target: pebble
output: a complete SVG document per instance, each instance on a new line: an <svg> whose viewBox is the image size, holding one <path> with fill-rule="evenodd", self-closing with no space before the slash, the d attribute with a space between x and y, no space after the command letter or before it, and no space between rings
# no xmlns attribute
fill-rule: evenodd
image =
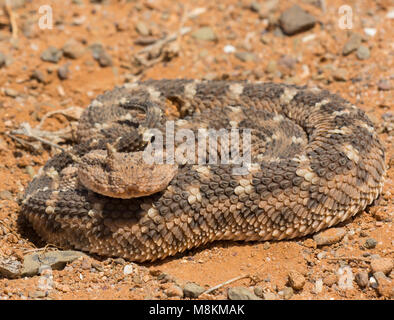
<svg viewBox="0 0 394 320"><path fill-rule="evenodd" d="M32 178L35 176L35 171L33 167L29 165L28 167L27 165L25 169L27 174Z"/></svg>
<svg viewBox="0 0 394 320"><path fill-rule="evenodd" d="M250 5L250 10L254 12L258 12L256 13L260 12L261 8L261 6L259 2L257 2L253 1Z"/></svg>
<svg viewBox="0 0 394 320"><path fill-rule="evenodd" d="M184 296L184 292L183 291L180 287L176 285L173 285L171 286L165 290L165 295L166 293L167 297L178 297L182 298Z"/></svg>
<svg viewBox="0 0 394 320"><path fill-rule="evenodd" d="M353 284L354 276L352 270L349 266L339 267L337 274L339 275L338 283L338 287L343 290L353 289Z"/></svg>
<svg viewBox="0 0 394 320"><path fill-rule="evenodd" d="M318 246L329 245L336 243L342 240L346 233L346 230L343 228L331 228L326 230L325 230L314 235L313 238Z"/></svg>
<svg viewBox="0 0 394 320"><path fill-rule="evenodd" d="M364 28L364 30L365 34L372 37L376 34L377 30L376 28Z"/></svg>
<svg viewBox="0 0 394 320"><path fill-rule="evenodd" d="M373 275L377 282L377 290L380 295L386 298L390 299L394 298L394 283L388 278L387 278L383 272L377 272L373 274Z"/></svg>
<svg viewBox="0 0 394 320"><path fill-rule="evenodd" d="M323 281L320 277L317 281L316 279L315 285L313 291L313 293L317 294L322 292L323 290Z"/></svg>
<svg viewBox="0 0 394 320"><path fill-rule="evenodd" d="M391 90L392 88L392 86L391 86L389 81L385 79L380 79L377 84L378 89L384 91Z"/></svg>
<svg viewBox="0 0 394 320"><path fill-rule="evenodd" d="M372 273L381 272L387 275L390 273L393 268L393 260L390 258L377 258L379 259L374 259L371 261L370 268Z"/></svg>
<svg viewBox="0 0 394 320"><path fill-rule="evenodd" d="M124 275L128 275L133 273L133 266L131 264L127 264L129 265L124 266L123 273Z"/></svg>
<svg viewBox="0 0 394 320"><path fill-rule="evenodd" d="M262 287L261 286L258 286L254 287L254 294L259 297L263 297L264 292Z"/></svg>
<svg viewBox="0 0 394 320"><path fill-rule="evenodd" d="M356 33L352 33L350 37L343 47L342 53L344 56L348 55L354 51L356 51L359 47L361 44L362 40L362 36Z"/></svg>
<svg viewBox="0 0 394 320"><path fill-rule="evenodd" d="M185 297L196 298L203 292L205 291L205 289L197 284L192 282L187 282L189 283L186 283L183 289L183 293Z"/></svg>
<svg viewBox="0 0 394 320"><path fill-rule="evenodd" d="M85 52L85 47L79 42L72 38L65 43L62 49L63 51L63 55L68 58L72 59L76 59L81 57Z"/></svg>
<svg viewBox="0 0 394 320"><path fill-rule="evenodd" d="M59 79L64 80L68 79L69 77L69 64L67 63L58 68L57 73Z"/></svg>
<svg viewBox="0 0 394 320"><path fill-rule="evenodd" d="M31 77L31 78L36 80L41 83L47 83L48 81L46 76L41 70L35 69L32 74Z"/></svg>
<svg viewBox="0 0 394 320"><path fill-rule="evenodd" d="M19 92L11 88L5 88L4 91L5 95L6 95L13 98L17 97L19 94Z"/></svg>
<svg viewBox="0 0 394 320"><path fill-rule="evenodd" d="M217 39L217 37L215 33L212 28L208 27L203 27L199 29L192 33L192 37L199 40L212 41L216 41Z"/></svg>
<svg viewBox="0 0 394 320"><path fill-rule="evenodd" d="M348 79L348 71L346 69L340 68L335 68L332 73L332 76L335 81L347 81Z"/></svg>
<svg viewBox="0 0 394 320"><path fill-rule="evenodd" d="M46 49L46 50L42 52L41 56L41 60L48 62L54 63L58 63L61 58L63 54L62 51L52 46L51 46Z"/></svg>
<svg viewBox="0 0 394 320"><path fill-rule="evenodd" d="M372 238L369 238L365 241L364 246L364 247L368 249L372 249L376 247L377 243L377 241L376 240Z"/></svg>
<svg viewBox="0 0 394 320"><path fill-rule="evenodd" d="M276 72L277 70L277 65L276 61L272 60L270 60L267 65L265 71L268 73L272 74Z"/></svg>
<svg viewBox="0 0 394 320"><path fill-rule="evenodd" d="M0 275L4 276L6 278L15 279L13 278L18 278L21 274L21 270L22 264L18 260L6 257L1 257L0 255Z"/></svg>
<svg viewBox="0 0 394 320"><path fill-rule="evenodd" d="M141 35L144 36L148 36L150 35L150 31L148 27L142 22L138 22L135 27L136 31Z"/></svg>
<svg viewBox="0 0 394 320"><path fill-rule="evenodd" d="M3 190L1 191L0 192L0 199L3 200L12 200L13 198L13 196L11 192L7 190Z"/></svg>
<svg viewBox="0 0 394 320"><path fill-rule="evenodd" d="M323 279L323 283L329 287L330 287L334 284L338 282L338 276L335 274L330 274L326 276Z"/></svg>
<svg viewBox="0 0 394 320"><path fill-rule="evenodd" d="M370 58L370 51L368 47L363 45L361 45L357 50L356 54L358 59L361 60L365 60L369 58Z"/></svg>
<svg viewBox="0 0 394 320"><path fill-rule="evenodd" d="M368 286L369 281L368 277L368 273L364 271L360 271L362 272L358 272L355 276L355 280L357 284L358 284L360 288L364 288Z"/></svg>
<svg viewBox="0 0 394 320"><path fill-rule="evenodd" d="M294 293L293 288L285 286L284 289L279 292L278 293L278 294L283 296L283 299L288 300L294 295Z"/></svg>
<svg viewBox="0 0 394 320"><path fill-rule="evenodd" d="M0 68L4 66L5 66L6 62L6 58L4 54L1 52L0 53Z"/></svg>
<svg viewBox="0 0 394 320"><path fill-rule="evenodd" d="M231 300L261 300L261 299L248 289L244 287L241 286L237 287L229 288L227 294L228 292L228 299Z"/></svg>
<svg viewBox="0 0 394 320"><path fill-rule="evenodd" d="M58 270L62 270L67 264L85 255L82 252L70 250L64 251L53 251L42 253L41 252L30 254L24 257L23 267L21 272L23 276L32 276L38 274L39 270L42 265L47 265L53 269Z"/></svg>
<svg viewBox="0 0 394 320"><path fill-rule="evenodd" d="M257 60L256 59L256 57L253 53L241 51L238 51L235 53L235 57L244 62L253 61Z"/></svg>
<svg viewBox="0 0 394 320"><path fill-rule="evenodd" d="M274 293L270 292L265 292L267 293L264 293L262 298L264 299L262 300L276 300L278 299L276 295Z"/></svg>
<svg viewBox="0 0 394 320"><path fill-rule="evenodd" d="M223 49L224 52L227 53L234 53L236 50L234 46L230 45L226 45Z"/></svg>
<svg viewBox="0 0 394 320"><path fill-rule="evenodd" d="M288 273L288 281L291 287L295 290L302 290L305 284L305 277L300 273L297 271L293 270Z"/></svg>
<svg viewBox="0 0 394 320"><path fill-rule="evenodd" d="M290 8L284 11L281 15L279 19L280 25L283 31L287 35L293 35L310 29L314 27L316 21L315 17L310 14L297 5L295 5Z"/></svg>

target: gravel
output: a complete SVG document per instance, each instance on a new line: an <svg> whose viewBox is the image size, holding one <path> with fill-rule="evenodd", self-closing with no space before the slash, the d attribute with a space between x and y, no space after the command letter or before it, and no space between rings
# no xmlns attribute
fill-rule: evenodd
<svg viewBox="0 0 394 320"><path fill-rule="evenodd" d="M310 14L297 5L295 5L290 8L284 11L279 18L279 22L283 32L287 35L293 35L301 32L306 31L314 27L316 21L315 17Z"/></svg>

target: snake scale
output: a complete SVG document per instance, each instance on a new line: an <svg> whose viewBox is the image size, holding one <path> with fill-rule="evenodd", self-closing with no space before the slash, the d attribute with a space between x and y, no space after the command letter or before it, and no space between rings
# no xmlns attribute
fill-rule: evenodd
<svg viewBox="0 0 394 320"><path fill-rule="evenodd" d="M134 261L154 261L217 240L254 241L290 239L307 235L339 223L363 210L377 198L382 189L385 166L385 153L373 125L364 112L337 95L321 89L270 83L252 83L244 81L203 81L179 79L175 80L151 80L123 85L101 95L92 101L79 120L78 141L69 151L63 151L50 159L26 188L21 213L43 240L64 248L74 248L99 255L122 257ZM242 174L234 174L235 163L207 163L147 164L142 161L141 152L154 141L149 133L152 128L164 133L166 122L174 120L175 129L187 128L196 134L200 128L249 130L251 138L251 163ZM218 143L218 149L230 152L232 146ZM206 154L212 152L208 146Z"/></svg>

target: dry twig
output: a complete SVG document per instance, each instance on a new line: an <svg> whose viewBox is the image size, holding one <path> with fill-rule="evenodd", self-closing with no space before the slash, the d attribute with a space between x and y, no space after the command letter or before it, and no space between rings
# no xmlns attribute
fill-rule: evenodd
<svg viewBox="0 0 394 320"><path fill-rule="evenodd" d="M208 289L201 293L203 294L207 294L226 285L232 283L241 279L250 277L250 275L248 274L244 275L242 275L232 279L226 281L222 283Z"/></svg>

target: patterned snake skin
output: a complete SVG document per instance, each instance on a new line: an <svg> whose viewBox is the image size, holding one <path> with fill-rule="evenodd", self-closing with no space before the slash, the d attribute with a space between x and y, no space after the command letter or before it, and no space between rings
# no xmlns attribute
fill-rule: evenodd
<svg viewBox="0 0 394 320"><path fill-rule="evenodd" d="M310 234L343 221L363 210L376 199L381 191L385 171L384 150L371 122L364 112L338 96L317 88L311 89L282 84L227 81L151 80L127 85L108 92L96 98L85 111L79 122L78 137L79 141L70 152L63 152L53 157L27 187L21 211L39 235L47 242L66 248L71 247L104 256L116 256L135 261L146 261L160 259L217 240L274 240L289 239ZM242 175L233 174L234 164L208 164L184 163L176 165L139 165L138 155L150 142L149 129L155 128L164 133L167 120L175 120L175 129L186 128L195 132L200 128L250 129L252 145L250 152L252 163ZM218 149L228 150L220 142Z"/></svg>

